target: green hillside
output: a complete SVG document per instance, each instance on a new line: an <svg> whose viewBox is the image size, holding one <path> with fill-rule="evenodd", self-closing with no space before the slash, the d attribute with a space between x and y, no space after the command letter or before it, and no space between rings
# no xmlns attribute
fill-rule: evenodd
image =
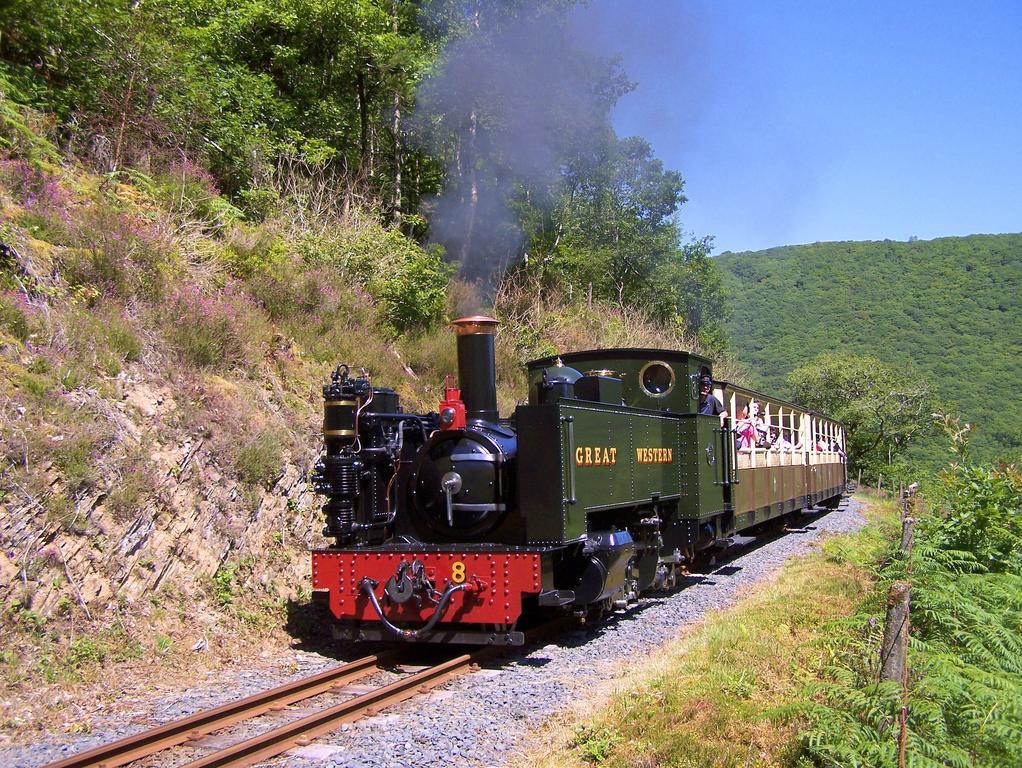
<svg viewBox="0 0 1022 768"><path fill-rule="evenodd" d="M750 366L753 381L771 391L782 391L786 375L796 366L827 350L874 355L890 363L912 365L929 380L940 397L955 405L977 429L973 443L978 459L1017 454L1022 444L1022 258L1022 234L945 238L928 241L837 242L777 248L759 252L723 253L716 259L734 296L730 330L738 355ZM935 448L922 445L916 453L935 458Z"/></svg>

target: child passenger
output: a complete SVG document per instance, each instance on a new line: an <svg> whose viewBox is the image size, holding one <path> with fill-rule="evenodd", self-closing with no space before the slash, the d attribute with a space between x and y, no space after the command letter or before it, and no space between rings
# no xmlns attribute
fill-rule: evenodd
<svg viewBox="0 0 1022 768"><path fill-rule="evenodd" d="M762 446L766 445L767 428L763 420L759 415L760 409L759 403L755 400L751 400L748 406L742 409L741 415L736 425L740 450L750 450L756 446Z"/></svg>

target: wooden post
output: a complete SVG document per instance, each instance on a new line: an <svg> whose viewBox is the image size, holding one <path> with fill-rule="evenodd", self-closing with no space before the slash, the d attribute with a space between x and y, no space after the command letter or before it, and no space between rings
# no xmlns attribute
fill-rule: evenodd
<svg viewBox="0 0 1022 768"><path fill-rule="evenodd" d="M905 581L897 581L892 584L888 595L886 620L881 647L881 665L880 680L885 681L896 681L902 684L905 680L909 626L910 585Z"/></svg>
<svg viewBox="0 0 1022 768"><path fill-rule="evenodd" d="M860 466L858 473L858 480L856 488L857 490L861 488L862 480L862 474L863 470Z"/></svg>
<svg viewBox="0 0 1022 768"><path fill-rule="evenodd" d="M878 477L876 494L878 498L880 497L882 480L882 474L879 474Z"/></svg>
<svg viewBox="0 0 1022 768"><path fill-rule="evenodd" d="M904 511L902 535L900 548L905 558L908 558L911 554L914 536L914 526L915 518L908 515L907 504Z"/></svg>
<svg viewBox="0 0 1022 768"><path fill-rule="evenodd" d="M910 625L910 611L911 593L909 581L897 581L890 587L885 627L881 649L881 680L899 681L902 688L902 703L899 714L898 759L898 768L906 767L908 692L908 670L907 654ZM899 501L903 526L900 547L901 552L907 563L907 573L910 577L912 572L910 559L913 543L915 517L911 516L909 497L905 495L904 488L899 487ZM914 499L914 511L919 512L919 496Z"/></svg>

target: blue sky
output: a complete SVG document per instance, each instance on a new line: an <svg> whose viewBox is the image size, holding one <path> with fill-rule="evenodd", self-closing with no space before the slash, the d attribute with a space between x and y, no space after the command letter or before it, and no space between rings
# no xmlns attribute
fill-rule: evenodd
<svg viewBox="0 0 1022 768"><path fill-rule="evenodd" d="M682 207L681 220L687 232L716 237L716 252L828 240L909 239L1022 230L1022 2L745 2L737 0L593 0L578 18L579 35L591 35L600 51L615 51L638 88L621 101L613 118L619 134L645 136L667 166L683 172L689 202Z"/></svg>

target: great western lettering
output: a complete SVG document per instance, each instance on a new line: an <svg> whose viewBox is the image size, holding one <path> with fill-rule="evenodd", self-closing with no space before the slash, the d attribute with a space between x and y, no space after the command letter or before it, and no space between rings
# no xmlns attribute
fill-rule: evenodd
<svg viewBox="0 0 1022 768"><path fill-rule="evenodd" d="M673 463L673 449L661 447L640 447L636 449L636 461L640 464L666 464Z"/></svg>
<svg viewBox="0 0 1022 768"><path fill-rule="evenodd" d="M581 446L576 448L575 453L575 462L577 466L594 466L613 465L617 463L617 454L618 450L616 447L594 446Z"/></svg>

